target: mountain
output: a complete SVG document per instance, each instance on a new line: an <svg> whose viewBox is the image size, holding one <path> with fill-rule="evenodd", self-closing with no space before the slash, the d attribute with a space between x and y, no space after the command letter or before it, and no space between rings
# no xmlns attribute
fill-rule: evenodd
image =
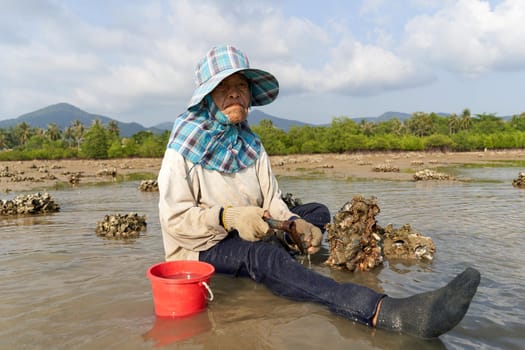
<svg viewBox="0 0 525 350"><path fill-rule="evenodd" d="M311 125L311 124L298 121L294 120L290 120L276 117L265 113L259 110L251 110L249 117L249 122L250 126L254 125L258 125L263 120L271 120L274 126L283 130L287 132L291 126L299 126L299 127L307 125Z"/></svg>
<svg viewBox="0 0 525 350"><path fill-rule="evenodd" d="M350 119L354 120L356 123L360 123L362 121L371 122L376 123L390 120L391 119L396 118L402 122L403 121L411 117L411 114L407 113L391 111L389 111L384 113L379 116L373 117L355 117Z"/></svg>
<svg viewBox="0 0 525 350"><path fill-rule="evenodd" d="M280 118L274 116L263 112L259 110L252 110L249 115L248 121L250 126L258 125L263 120L268 120L272 121L273 125L278 128L288 131L291 126L300 126L309 125L308 123ZM171 130L173 125L173 121L169 122L165 122L155 125L155 128L162 130Z"/></svg>
<svg viewBox="0 0 525 350"><path fill-rule="evenodd" d="M160 133L164 130L155 127L147 128L137 123L127 123L118 121L106 116L89 113L67 103L58 103L20 116L17 118L9 119L0 121L0 127L5 129L16 126L18 124L25 122L31 126L46 129L50 123L55 123L62 131L72 124L74 120L78 120L87 127L90 127L95 119L99 119L105 126L111 121L116 121L120 131L120 135L124 137L129 137L141 131L151 131L155 133Z"/></svg>
<svg viewBox="0 0 525 350"><path fill-rule="evenodd" d="M58 103L20 116L16 118L4 120L0 120L0 129L6 129L25 122L31 126L46 129L50 123L54 123L62 130L73 124L73 120L79 120L86 128L90 127L95 119L99 119L105 126L111 121L115 121L119 128L121 137L129 137L141 131L149 131L158 134L166 130L171 131L173 125L173 121L164 122L148 128L138 123L133 122L129 123L119 121L109 117L90 113L82 110L77 107L67 103ZM258 125L263 120L270 120L274 126L288 132L291 126L296 126L300 127L312 124L299 121L279 118L256 109L250 112L249 121L250 125ZM404 121L413 115L401 112L390 111L382 114L376 117L356 117L350 118L359 124L362 120L375 123L389 120L395 118ZM436 113L442 116L448 116L451 114L445 113ZM511 116L501 117L506 120L510 120ZM327 126L328 124L314 126Z"/></svg>
<svg viewBox="0 0 525 350"><path fill-rule="evenodd" d="M171 122L163 122L156 125L154 127L160 130L167 130L171 131L173 126L173 121L169 121Z"/></svg>
<svg viewBox="0 0 525 350"><path fill-rule="evenodd" d="M34 128L36 127L46 129L50 124L54 123L62 130L72 125L74 120L78 120L87 127L90 127L95 119L99 119L103 125L107 125L111 121L116 121L120 131L120 135L124 137L129 137L141 131L150 131L154 133L161 133L166 130L171 131L173 125L173 121L160 123L152 127L147 128L138 123L125 123L106 116L90 113L68 103L60 103L48 106L32 112L24 114L16 118L4 120L0 120L0 129L6 129L25 122ZM302 126L308 124L302 122L284 119L270 115L258 110L253 110L250 114L250 125L256 125L265 119L271 120L275 126L286 131L293 125Z"/></svg>
<svg viewBox="0 0 525 350"><path fill-rule="evenodd" d="M412 114L400 112L390 111L388 111L375 118L375 122L378 122L387 121L391 119L396 118L400 120L401 122L411 117L413 115Z"/></svg>

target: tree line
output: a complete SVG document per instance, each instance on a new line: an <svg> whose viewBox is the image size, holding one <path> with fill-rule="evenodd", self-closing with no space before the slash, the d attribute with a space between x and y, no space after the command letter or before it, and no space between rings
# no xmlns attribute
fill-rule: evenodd
<svg viewBox="0 0 525 350"><path fill-rule="evenodd" d="M518 149L525 148L525 112L518 115L514 115L507 121L493 114L482 114L472 115L469 109L464 109L459 115L454 113L448 116L441 116L435 113L416 112L402 122L397 117L386 121L372 122L363 120L358 122L347 117L335 117L329 126L311 126L291 127L288 132L275 128L269 119L252 128L261 138L264 145L269 154L276 155L307 153L336 153L366 151L472 151L488 149Z"/></svg>
<svg viewBox="0 0 525 350"><path fill-rule="evenodd" d="M49 124L46 128L34 128L25 122L20 123L13 127L6 129L0 128L0 160L60 159L73 158L98 159L136 157L162 157L169 137L169 130L157 135L148 131L141 131L128 138L119 136L120 131L117 122L111 121L105 126L99 119L95 119L89 128L78 120L74 120L71 125L62 130L54 123Z"/></svg>
<svg viewBox="0 0 525 350"><path fill-rule="evenodd" d="M374 122L363 120L359 122L347 117L335 117L328 126L292 126L288 132L274 126L270 120L264 120L258 125L252 126L253 131L259 135L267 151L271 155L322 153L336 153L366 151L472 151L488 149L525 149L525 112L518 115L514 115L507 121L492 114L483 114L471 115L469 109L465 109L459 115L454 113L448 116L441 116L434 113L416 112L403 121L395 118L386 121ZM0 160L49 159L80 158L96 159L138 157L161 157L165 150L170 132L166 131L160 134L144 131L139 132L128 138L120 137L117 122L111 121L105 127L97 118L89 128L77 120L62 131L54 122L46 128L32 128L28 123L24 122L7 129L0 128Z"/></svg>

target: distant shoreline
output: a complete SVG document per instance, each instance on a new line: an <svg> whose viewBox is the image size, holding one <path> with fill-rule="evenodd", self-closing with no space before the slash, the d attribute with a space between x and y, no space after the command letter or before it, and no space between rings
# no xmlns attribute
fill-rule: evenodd
<svg viewBox="0 0 525 350"><path fill-rule="evenodd" d="M524 167L516 169L516 175L525 170L525 150L508 150L506 151L464 152L365 152L342 154L322 154L275 156L270 157L273 171L277 177L288 176L367 179L380 179L398 181L411 181L416 170L471 164L483 165L498 162L524 162ZM86 160L52 160L6 161L0 162L0 191L4 199L6 193L13 192L40 191L51 191L59 186L70 186L68 181L71 175L81 173L79 185L98 183L110 183L114 181L111 175L112 170L116 170L116 176L125 178L138 173L143 178L156 179L163 158L125 158L123 159ZM387 165L400 170L395 172L378 172L373 169L382 165ZM15 175L25 181L12 181ZM9 172L12 176L6 176Z"/></svg>

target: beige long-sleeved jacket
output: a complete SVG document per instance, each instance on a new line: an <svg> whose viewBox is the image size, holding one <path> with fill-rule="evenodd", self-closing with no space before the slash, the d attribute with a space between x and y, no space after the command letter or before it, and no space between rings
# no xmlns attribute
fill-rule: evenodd
<svg viewBox="0 0 525 350"><path fill-rule="evenodd" d="M272 217L283 221L294 215L282 200L277 181L271 170L270 161L266 152L262 147L259 159L251 166L237 173L227 174L205 169L186 160L178 153L170 148L166 150L158 176L159 194L159 214L165 252L165 257L167 261L184 259L197 260L199 252L209 249L227 236L227 231L219 224L219 213L221 207L234 206L258 206L269 211Z"/></svg>

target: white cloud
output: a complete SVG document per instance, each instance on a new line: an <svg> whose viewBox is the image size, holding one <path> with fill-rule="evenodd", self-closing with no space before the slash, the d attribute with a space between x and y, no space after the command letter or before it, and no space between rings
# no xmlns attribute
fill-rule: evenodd
<svg viewBox="0 0 525 350"><path fill-rule="evenodd" d="M509 69L521 70L525 69L525 8L525 2L520 0L510 0L504 1L492 8L488 2L476 0L460 0L451 4L432 15L419 16L406 23L406 39L404 47L406 53L431 65L436 65L450 71L461 73L468 76L477 76L492 70Z"/></svg>
<svg viewBox="0 0 525 350"><path fill-rule="evenodd" d="M325 70L327 78L324 84L328 90L334 90L342 93L346 93L358 95L365 95L378 93L382 91L393 89L411 87L427 83L432 77L419 71L415 65L408 60L398 56L392 52L373 45L365 45L359 42L350 40L341 43L337 48L333 49L333 53L334 59L331 63Z"/></svg>
<svg viewBox="0 0 525 350"><path fill-rule="evenodd" d="M372 14L375 14L381 10L385 3L385 0L364 0L361 5L359 11L360 11L360 15L365 16Z"/></svg>

